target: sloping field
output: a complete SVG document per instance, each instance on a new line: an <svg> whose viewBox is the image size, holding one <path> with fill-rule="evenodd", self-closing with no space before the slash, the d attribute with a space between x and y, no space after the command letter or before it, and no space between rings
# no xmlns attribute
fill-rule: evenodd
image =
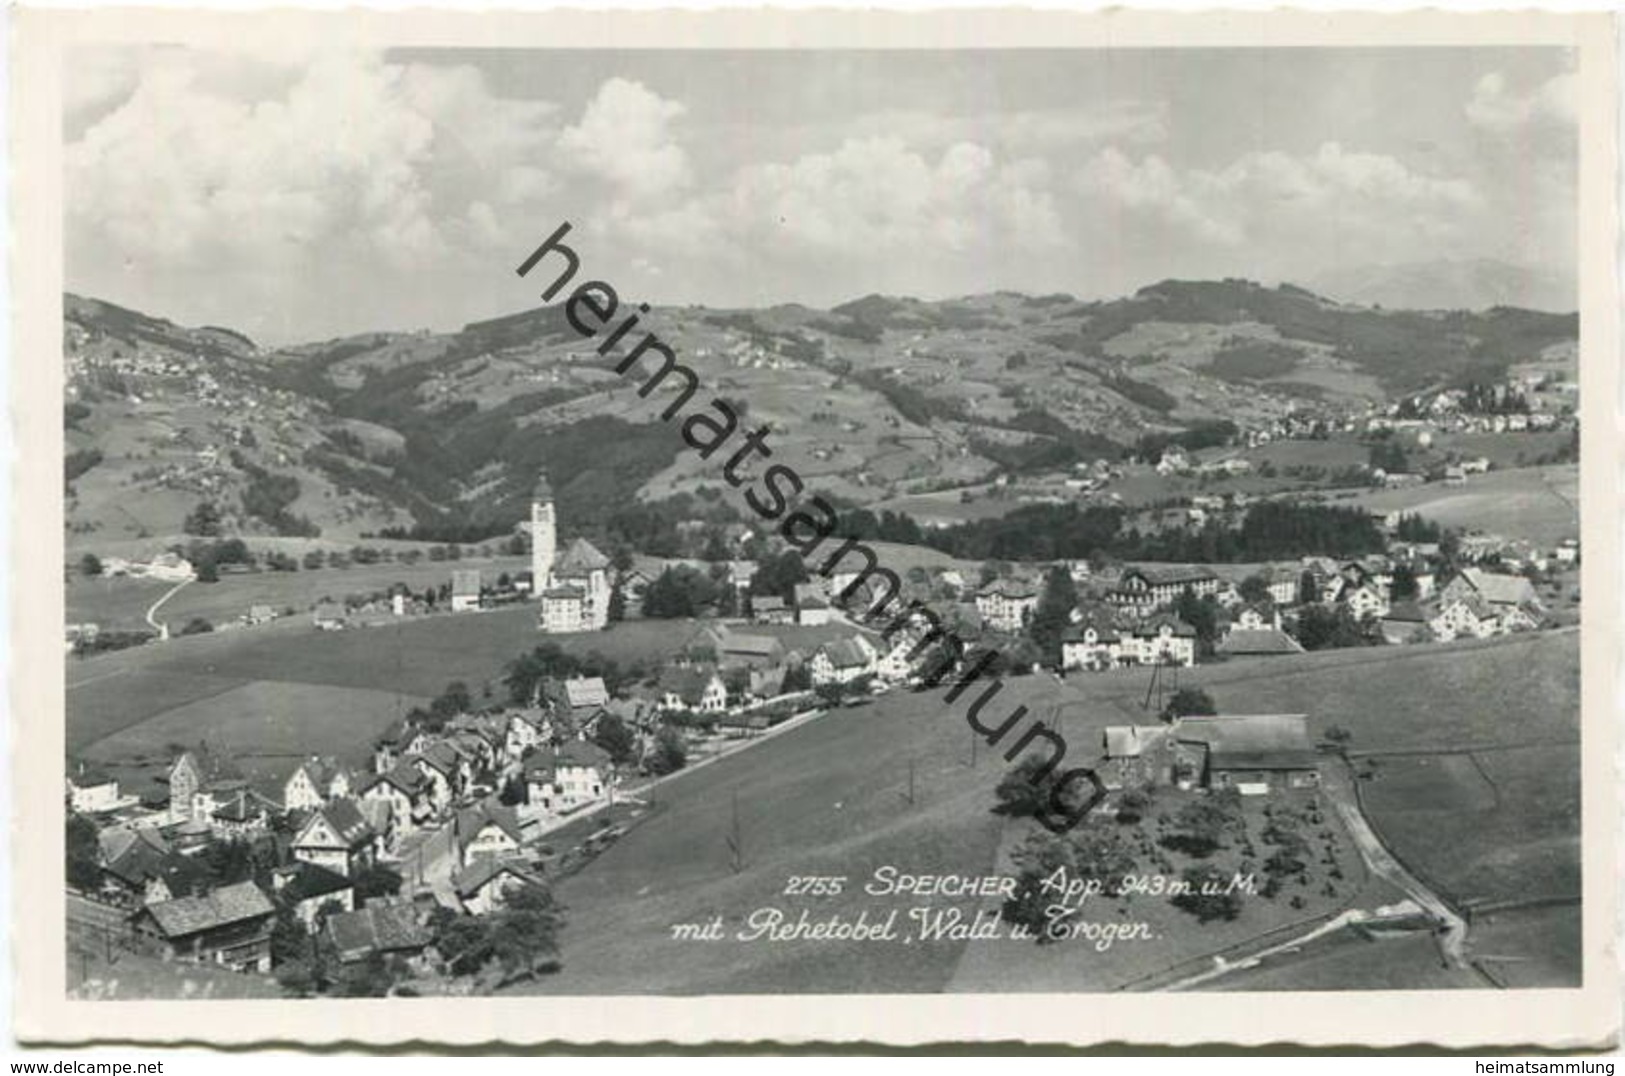
<svg viewBox="0 0 1625 1076"><path fill-rule="evenodd" d="M973 772L963 711L932 695L894 695L858 710L842 710L660 788L658 812L559 888L572 919L563 939L566 967L559 976L520 989L552 993L678 993L898 990L932 992L949 987L961 964L965 942L737 941L732 936L755 908L780 907L792 922L804 908L815 921L837 913L851 920L866 911L871 922L918 904L979 908L981 901L867 896L861 888L879 864L934 873L986 874L996 865L1001 823L990 811L993 785L1006 766L984 747ZM1449 742L1482 744L1574 739L1573 689L1564 695L1558 686L1576 669L1576 635L1539 635L1475 644L1311 655L1185 671L1182 684L1202 683L1226 712L1303 711L1313 715L1316 733L1335 723L1353 730L1355 746L1421 747ZM1045 718L1060 704L1063 732L1076 755L1095 757L1101 727L1143 716L1144 675L1075 676L1063 685L1043 676L1011 680L983 718L1000 719L1017 700ZM979 953L975 980L1022 990L1021 968L1035 959L1023 943L1000 944L996 969ZM788 879L805 875L846 877L840 896L786 896ZM727 924L722 941L676 940L673 925L713 923L720 914ZM1446 985L1419 965L1412 974L1390 967L1370 985ZM745 864L735 872L728 852L736 797ZM1431 960L1429 943L1371 959ZM1462 845L1488 829L1480 816L1459 827ZM1070 973L1077 984L1090 981L1084 945ZM915 766L916 802L906 800L910 758ZM1439 841L1414 853L1425 868ZM1513 825L1518 804L1501 801L1506 819Z"/></svg>
<svg viewBox="0 0 1625 1076"><path fill-rule="evenodd" d="M1578 467L1570 465L1498 471L1470 477L1462 487L1436 483L1400 490L1376 492L1361 496L1358 502L1376 513L1401 512L1419 514L1446 527L1463 528L1530 540L1549 546L1579 534Z"/></svg>
<svg viewBox="0 0 1625 1076"><path fill-rule="evenodd" d="M183 588L164 604L158 616L176 630L193 616L202 616L217 625L245 616L254 604L268 604L279 612L290 607L307 618L310 608L323 599L343 600L347 595L370 595L400 583L417 592L451 582L453 570L476 569L492 584L503 571L512 574L530 569L528 557L505 557L480 560L433 562L421 561L415 565L387 564L292 572L263 572L223 575L217 584L193 583ZM73 579L66 587L67 615L70 622L97 622L105 628L145 628L144 613L173 584L126 578Z"/></svg>
<svg viewBox="0 0 1625 1076"><path fill-rule="evenodd" d="M675 652L696 629L693 621L629 621L604 632L548 636L536 631L534 607L517 606L486 612L436 615L337 632L317 632L307 617L291 618L254 628L187 637L68 662L68 747L77 750L174 709L207 700L253 681L313 685L423 697L436 696L451 680L462 680L479 696L488 683L497 697L503 697L501 681L507 663L534 647L550 641L581 655L596 651L625 665L640 663L651 667ZM814 627L756 626L740 629L779 637L786 647L807 650L853 629L834 624ZM341 691L325 704L310 696L301 696L320 712L340 713L350 701Z"/></svg>
<svg viewBox="0 0 1625 1076"><path fill-rule="evenodd" d="M937 992L948 982L961 945L950 941L905 945L897 941L735 941L743 920L757 909L779 907L793 922L803 910L819 920L838 913L854 921L862 912L874 923L924 901L864 894L863 887L877 867L890 864L915 872L987 874L992 866L1003 820L989 812L992 786L1006 769L984 746L973 770L963 713L934 693L895 695L868 707L840 710L659 788L657 816L631 831L581 873L564 881L558 891L571 919L562 939L566 968L561 974L518 990L553 993ZM1019 698L1044 706L1059 690L1049 678L1012 681L990 707L1002 715ZM847 879L839 896L786 895L792 876L840 876ZM710 923L720 914L727 922L727 937L717 941L676 940L673 925ZM735 872L729 856L736 802L744 864ZM910 762L914 768L914 803L907 802Z"/></svg>
<svg viewBox="0 0 1625 1076"><path fill-rule="evenodd" d="M233 756L333 754L358 762L363 747L407 709L425 702L424 698L381 691L275 681L256 681L180 706L119 731L95 743L85 753L92 759L116 760L162 751L170 744L194 745L205 736L212 747L225 747Z"/></svg>

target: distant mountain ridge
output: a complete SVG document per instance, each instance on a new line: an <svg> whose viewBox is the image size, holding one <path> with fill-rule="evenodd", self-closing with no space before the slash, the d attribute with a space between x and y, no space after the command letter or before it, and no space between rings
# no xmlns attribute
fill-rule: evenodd
<svg viewBox="0 0 1625 1076"><path fill-rule="evenodd" d="M1565 314L1577 309L1576 287L1546 272L1491 259L1473 259L1343 267L1315 277L1310 284L1315 290L1347 303L1413 309L1446 310L1484 310L1498 305Z"/></svg>
<svg viewBox="0 0 1625 1076"><path fill-rule="evenodd" d="M1260 426L1299 408L1360 409L1433 386L1490 379L1577 335L1577 317L1495 306L1478 312L1375 309L1342 303L1298 286L1226 281L1161 281L1109 302L1005 292L935 301L872 294L822 311L792 303L747 311L658 306L642 318L710 388L776 431L775 458L819 479L820 489L855 505L984 481L999 471L1032 471L1115 453L1145 435L1217 420ZM97 299L65 298L65 343L74 410L68 448L75 456L69 533L172 534L197 501L218 501L231 529L262 534L304 519L330 537L430 524L444 533L502 534L520 519L537 470L548 469L565 515L584 527L635 501L715 487L714 467L683 449L680 439L566 321L559 303L478 322L451 333L379 332L268 350L230 329L184 327Z"/></svg>

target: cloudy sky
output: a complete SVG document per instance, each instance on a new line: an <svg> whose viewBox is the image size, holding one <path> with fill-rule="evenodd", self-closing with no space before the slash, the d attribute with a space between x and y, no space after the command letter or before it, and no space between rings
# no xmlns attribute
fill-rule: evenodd
<svg viewBox="0 0 1625 1076"><path fill-rule="evenodd" d="M76 52L65 115L68 288L183 322L227 325L274 343L377 329L445 328L535 304L511 269L562 220L571 221L585 268L633 299L729 306L796 301L823 306L872 292L938 297L1006 289L1109 297L1170 276L1308 281L1336 267L1489 257L1571 282L1575 276L1574 91L1571 54L1555 49L1341 49L955 52L653 52L449 50L244 56L157 47Z"/></svg>

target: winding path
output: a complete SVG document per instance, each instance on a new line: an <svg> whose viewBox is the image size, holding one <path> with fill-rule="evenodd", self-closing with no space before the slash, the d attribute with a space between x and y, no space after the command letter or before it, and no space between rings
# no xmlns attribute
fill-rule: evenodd
<svg viewBox="0 0 1625 1076"><path fill-rule="evenodd" d="M187 579L179 582L172 588L164 594L146 611L145 618L148 624L155 630L163 633L163 626L154 618L159 609L163 605L176 593L189 584L193 580Z"/></svg>
<svg viewBox="0 0 1625 1076"><path fill-rule="evenodd" d="M1441 925L1437 938L1442 955L1450 966L1461 969L1467 966L1464 950L1467 933L1467 922L1440 897L1399 861L1382 842L1367 820L1360 805L1350 764L1342 758L1335 758L1322 767L1323 789L1331 800L1371 872L1399 887Z"/></svg>

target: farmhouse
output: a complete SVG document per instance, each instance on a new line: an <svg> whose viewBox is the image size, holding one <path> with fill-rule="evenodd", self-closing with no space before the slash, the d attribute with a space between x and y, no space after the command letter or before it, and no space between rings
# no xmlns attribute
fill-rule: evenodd
<svg viewBox="0 0 1625 1076"><path fill-rule="evenodd" d="M349 618L348 613L344 606L336 602L324 601L317 604L313 612L313 624L317 629L327 631L341 630L348 626Z"/></svg>
<svg viewBox="0 0 1625 1076"><path fill-rule="evenodd" d="M810 663L810 674L813 685L850 682L875 671L876 652L871 644L861 636L852 636L827 643L816 651Z"/></svg>
<svg viewBox="0 0 1625 1076"><path fill-rule="evenodd" d="M271 963L270 939L275 907L267 896L251 880L217 889L202 896L188 896L152 904L143 909L132 922L137 931L166 943L172 958L195 962L220 964L236 970L270 971Z"/></svg>
<svg viewBox="0 0 1625 1076"><path fill-rule="evenodd" d="M1103 761L1095 770L1108 790L1156 784L1167 780L1171 764L1171 726L1161 724L1153 726L1108 726L1103 731Z"/></svg>
<svg viewBox="0 0 1625 1076"><path fill-rule="evenodd" d="M480 571L476 569L460 569L453 572L451 587L450 607L453 612L475 611L480 608L482 584Z"/></svg>
<svg viewBox="0 0 1625 1076"><path fill-rule="evenodd" d="M751 603L752 620L762 624L788 624L794 621L794 613L782 598L775 595L752 596Z"/></svg>
<svg viewBox="0 0 1625 1076"><path fill-rule="evenodd" d="M1512 609L1524 609L1537 614L1545 610L1532 583L1523 576L1488 572L1475 568L1466 568L1451 580L1441 592L1441 599L1446 602L1475 595L1485 601L1491 609L1499 613Z"/></svg>
<svg viewBox="0 0 1625 1076"><path fill-rule="evenodd" d="M1318 761L1309 738L1306 715L1195 716L1182 718L1173 726L1174 748L1173 777L1179 787L1233 788L1245 795L1265 794L1275 790L1317 787L1319 782Z"/></svg>
<svg viewBox="0 0 1625 1076"><path fill-rule="evenodd" d="M1234 629L1225 636L1216 648L1218 655L1226 657L1260 657L1302 653L1305 649L1291 635L1277 628Z"/></svg>
<svg viewBox="0 0 1625 1076"><path fill-rule="evenodd" d="M1430 638L1429 615L1418 602L1411 601L1395 602L1380 620L1379 625L1384 641L1390 644L1401 644L1425 641Z"/></svg>
<svg viewBox="0 0 1625 1076"><path fill-rule="evenodd" d="M375 955L402 958L415 970L423 970L423 957L434 939L422 912L410 902L375 901L358 910L329 917L325 928L341 962L353 963Z"/></svg>

